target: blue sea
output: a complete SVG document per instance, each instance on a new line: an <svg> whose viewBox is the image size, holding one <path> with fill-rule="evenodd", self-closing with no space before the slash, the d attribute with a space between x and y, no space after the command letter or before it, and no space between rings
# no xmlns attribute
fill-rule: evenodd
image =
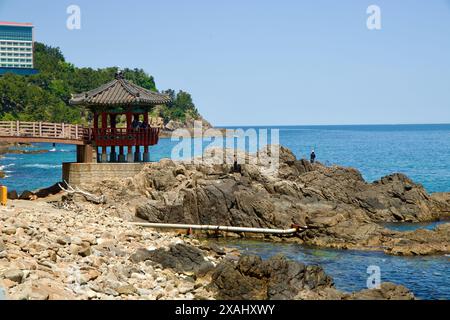
<svg viewBox="0 0 450 320"><path fill-rule="evenodd" d="M403 173L412 178L415 182L420 183L430 192L441 192L450 191L450 124L441 125L363 125L341 126L295 126L273 127L256 127L256 129L279 129L279 143L291 149L298 158L308 158L310 151L314 149L318 160L326 164L335 164L354 167L360 170L366 180L370 182L392 173L397 172ZM42 154L16 154L6 155L0 159L0 168L6 172L7 178L1 182L10 188L21 192L26 189L33 190L51 185L61 180L61 163L75 161L76 157L75 146L67 145L56 145L55 151ZM151 161L157 161L163 158L170 157L172 149L179 142L161 138L159 144L150 148L150 155ZM49 150L53 149L52 144L37 144L27 149L42 149ZM205 141L204 147L210 143Z"/></svg>
<svg viewBox="0 0 450 320"><path fill-rule="evenodd" d="M380 267L380 282L391 282L402 285L411 290L418 299L425 300L450 300L450 258L446 256L404 257L386 255L381 252L350 250L321 249L302 246L296 244L278 243L271 243L259 241L243 240L219 240L219 244L237 248L244 254L253 254L258 255L265 259L277 254L283 254L290 259L296 260L309 265L319 265L324 268L325 272L333 278L336 288L345 292L352 292L367 289L368 267L373 266Z"/></svg>
<svg viewBox="0 0 450 320"><path fill-rule="evenodd" d="M404 173L425 187L428 192L450 192L450 124L442 125L369 125L347 126L306 126L260 127L255 129L279 129L280 144L291 149L298 158L308 158L310 152L313 148L317 155L317 160L329 165L334 164L354 167L360 170L366 180L371 182L394 172ZM314 249L292 244L288 245L276 243L272 244L253 242L229 243L244 252L253 253L266 257L279 253L285 253L288 257L307 263L322 265L327 273L333 277L337 288L346 291L360 290L366 288L367 266L376 265L380 267L382 281L389 281L404 285L413 291L416 296L422 299L450 299L450 260L449 256L423 257L401 257L389 256L379 252ZM6 172L7 176L2 182L9 190L15 189L19 191L36 189L49 186L61 180L61 163L75 161L76 155L74 146L66 145L56 145L54 150L52 144L37 144L26 149L31 150L41 149L53 151L41 154L6 154L0 160L0 168ZM157 161L171 156L171 150L179 142L161 138L159 144L150 148L151 161ZM387 225L387 227L402 231L412 230L419 227L429 229L438 224L418 225ZM203 147L207 147L207 141Z"/></svg>

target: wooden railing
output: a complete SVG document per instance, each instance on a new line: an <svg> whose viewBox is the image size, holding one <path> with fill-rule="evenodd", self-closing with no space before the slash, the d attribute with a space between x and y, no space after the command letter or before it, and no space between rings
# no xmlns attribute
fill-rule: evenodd
<svg viewBox="0 0 450 320"><path fill-rule="evenodd" d="M89 130L80 125L67 124L63 123L34 122L14 121L0 121L0 137L12 137L35 138L42 138L68 140L82 140L89 139Z"/></svg>
<svg viewBox="0 0 450 320"><path fill-rule="evenodd" d="M160 129L151 127L145 128L137 128L133 129L121 128L94 129L72 124L40 122L8 121L0 121L0 139L15 142L47 142L83 144L92 144L103 147L112 146L134 146L138 145L143 146L154 145L158 143Z"/></svg>
<svg viewBox="0 0 450 320"><path fill-rule="evenodd" d="M160 129L148 127L149 128L137 128L133 129L121 128L110 128L104 129L100 128L95 130L91 128L90 132L92 132L92 139L97 146L130 146L139 145L143 146L150 145L154 145L158 143Z"/></svg>

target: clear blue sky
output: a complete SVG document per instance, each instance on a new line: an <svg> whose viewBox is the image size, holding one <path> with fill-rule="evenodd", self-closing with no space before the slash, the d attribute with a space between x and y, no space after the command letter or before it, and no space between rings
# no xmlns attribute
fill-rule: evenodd
<svg viewBox="0 0 450 320"><path fill-rule="evenodd" d="M341 0L279 1L247 0L243 1L185 0L122 1L102 0L0 0L0 20L34 23L36 40L61 48L68 61L78 66L102 67L113 66L142 68L155 77L158 89L174 88L189 91L201 113L215 125L257 125L411 123L450 123L450 0ZM71 4L79 5L82 13L82 30L69 31L66 27L66 7ZM381 8L382 30L372 32L366 28L366 8L374 3Z"/></svg>

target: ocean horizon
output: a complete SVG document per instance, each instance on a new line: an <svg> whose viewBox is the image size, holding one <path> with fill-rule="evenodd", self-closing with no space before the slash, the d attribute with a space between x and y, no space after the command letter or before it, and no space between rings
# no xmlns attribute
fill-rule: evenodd
<svg viewBox="0 0 450 320"><path fill-rule="evenodd" d="M428 192L443 192L450 191L450 162L447 158L450 154L450 124L427 124L371 125L341 125L259 126L234 126L220 127L226 129L249 128L270 130L279 129L279 143L283 146L288 148L299 158L309 159L310 152L314 149L317 156L317 160L327 165L338 165L357 168L361 172L366 181L371 182L393 173L403 173L410 177L414 182L422 184ZM39 154L5 154L0 160L0 169L6 173L6 178L1 181L8 189L20 192L26 190L34 190L49 186L61 180L61 162L71 162L76 160L76 149L74 145L56 145L54 152ZM159 144L150 148L150 161L156 161L170 157L172 149L178 143L168 138L161 138ZM52 144L37 143L25 148L27 150L53 150ZM210 142L205 142L206 147Z"/></svg>

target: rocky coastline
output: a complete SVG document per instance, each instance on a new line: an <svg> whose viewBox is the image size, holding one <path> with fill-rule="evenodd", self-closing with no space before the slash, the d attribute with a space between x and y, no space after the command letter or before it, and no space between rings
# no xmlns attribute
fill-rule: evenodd
<svg viewBox="0 0 450 320"><path fill-rule="evenodd" d="M376 250L395 255L423 255L446 254L450 252L450 223L443 223L434 229L400 232L383 228L382 222L422 222L448 218L450 213L450 193L427 194L423 187L401 174L394 174L368 184L355 169L297 160L290 150L281 147L279 171L273 172L251 160L252 155L246 155L248 164L242 164L242 173L231 173L228 164L189 164L164 160L146 165L142 172L125 180L108 180L81 187L90 193L105 196L106 202L95 204L81 195L70 195L58 191L56 186L31 193L33 201L13 200L0 213L0 284L9 299L333 299L414 299L414 295L404 286L384 282L380 288L349 293L339 291L334 287L333 280L320 266L310 266L278 256L265 261L255 256L242 255L235 249L220 247L205 239L205 233L167 232L131 225L131 221L202 224L271 228L290 228L294 223L308 228L291 236L262 236L265 241L287 241L327 248ZM251 234L223 233L219 236L247 237Z"/></svg>
<svg viewBox="0 0 450 320"><path fill-rule="evenodd" d="M181 234L170 232L163 233L131 226L122 218L117 216L112 205L99 206L88 203L80 203L70 198L55 202L39 200L34 201L16 200L7 210L3 210L0 216L0 288L8 299L26 300L97 299L201 299L331 299L336 300L359 299L414 299L414 295L405 287L389 283L382 283L379 289L365 290L352 293L341 292L334 287L333 280L318 266L309 266L288 260L282 256L277 256L265 261L255 256L241 255L237 250L225 248Z"/></svg>
<svg viewBox="0 0 450 320"><path fill-rule="evenodd" d="M118 213L130 219L140 219L151 222L200 224L268 228L289 228L293 225L307 226L306 230L291 237L266 237L273 241L291 241L303 244L329 248L348 249L377 250L396 255L450 254L450 223L443 223L433 230L418 230L407 232L394 231L383 227L382 222L423 222L450 219L450 193L444 193L429 195L421 185L415 183L403 174L393 174L372 183L366 183L357 169L334 166L328 167L318 163L312 164L305 160L297 160L291 151L281 147L279 171L268 172L264 166L256 164L243 164L242 174L230 173L230 165L205 164L197 165L176 163L168 159L149 164L141 173L125 181L105 181L94 186L85 186L90 191L126 204L118 207Z"/></svg>

